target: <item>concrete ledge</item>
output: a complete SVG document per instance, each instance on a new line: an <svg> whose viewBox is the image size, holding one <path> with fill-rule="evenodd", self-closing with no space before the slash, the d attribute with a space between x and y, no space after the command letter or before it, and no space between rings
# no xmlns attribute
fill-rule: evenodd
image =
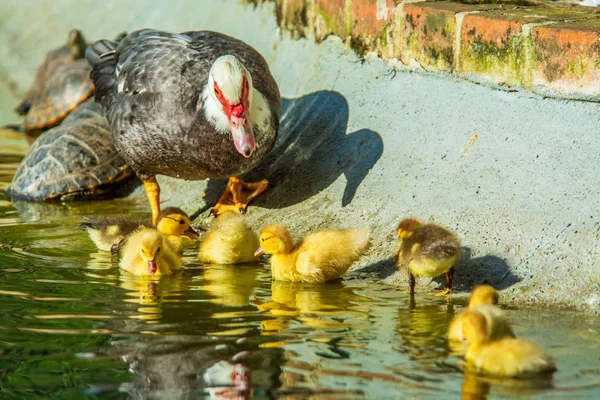
<svg viewBox="0 0 600 400"><path fill-rule="evenodd" d="M294 33L298 37L313 37L319 42L331 34L341 37L347 45L363 56L373 52L385 59L399 59L406 67L447 72L480 82L487 82L511 88L520 88L544 95L600 102L600 10L581 6L530 1L520 2L507 1L490 3L484 2L448 2L373 0L271 0L276 3L279 26Z"/></svg>

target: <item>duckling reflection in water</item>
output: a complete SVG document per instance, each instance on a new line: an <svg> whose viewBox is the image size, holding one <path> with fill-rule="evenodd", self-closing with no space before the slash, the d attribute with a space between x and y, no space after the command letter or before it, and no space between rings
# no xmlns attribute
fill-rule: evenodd
<svg viewBox="0 0 600 400"><path fill-rule="evenodd" d="M403 307L399 308L396 330L402 339L402 345L397 351L408 354L421 365L426 368L435 368L434 364L441 358L445 357L448 353L446 345L445 335L448 324L454 313L453 305L442 301L438 298L425 298L418 303L413 296L409 301L409 308Z"/></svg>
<svg viewBox="0 0 600 400"><path fill-rule="evenodd" d="M244 307L248 305L253 292L259 284L258 275L259 272L256 266L237 266L215 264L211 265L206 265L203 269L203 279L208 282L201 288L213 296L212 303L224 305L230 307Z"/></svg>
<svg viewBox="0 0 600 400"><path fill-rule="evenodd" d="M123 246L121 250L121 260L119 266L124 270L135 275L170 275L182 269L182 261L180 256L162 234L155 229L151 228L141 228L126 238Z"/></svg>
<svg viewBox="0 0 600 400"><path fill-rule="evenodd" d="M230 211L226 211L218 215L215 225L204 237L199 247L198 260L203 263L218 264L231 264L250 263L257 262L258 258L254 254L255 250L259 247L257 234L247 225L244 216L238 213Z"/></svg>
<svg viewBox="0 0 600 400"><path fill-rule="evenodd" d="M499 293L492 287L488 285L481 285L474 288L468 304L468 310L462 312L454 317L450 324L448 331L448 337L449 345L452 351L458 354L464 354L467 349L468 343L463 333L463 321L466 316L473 313L479 313L484 316L487 322L489 339L494 340L500 339L505 337L514 338L515 336L503 313L497 306L499 299Z"/></svg>
<svg viewBox="0 0 600 400"><path fill-rule="evenodd" d="M485 316L477 312L465 314L462 324L463 335L470 343L466 353L467 367L478 373L500 377L520 378L546 374L550 374L556 371L556 367L551 357L544 352L541 348L529 341L507 337L495 340L490 340L489 326Z"/></svg>
<svg viewBox="0 0 600 400"><path fill-rule="evenodd" d="M281 225L268 225L262 229L259 236L260 246L254 255L271 254L270 264L273 279L277 281L298 282L320 284L340 278L366 251L370 245L370 228L365 228L323 231L310 234L304 237L295 245L290 234L286 228Z"/></svg>
<svg viewBox="0 0 600 400"><path fill-rule="evenodd" d="M168 295L180 293L189 289L189 281L185 279L181 279L181 274L178 273L172 276L154 276L146 275L138 276L130 274L121 274L118 279L119 286L127 290L127 299L123 301L130 303L136 303L142 305L149 305L161 303L163 298ZM137 316L134 318L143 319L149 319ZM161 309L157 309L159 314Z"/></svg>
<svg viewBox="0 0 600 400"><path fill-rule="evenodd" d="M130 218L126 216L84 216L80 226L88 232L89 236L96 245L98 249L108 251L117 252L126 237L142 227L151 228L151 224L143 220ZM158 218L156 229L168 239L175 251L180 252L183 246L183 236L192 239L198 239L198 234L193 228L187 214L181 209L174 207L170 207L162 210Z"/></svg>
<svg viewBox="0 0 600 400"><path fill-rule="evenodd" d="M407 218L400 222L397 231L399 238L396 260L398 266L408 268L410 295L415 294L415 276L436 277L442 274L446 274L446 282L445 289L441 294L449 294L452 289L455 266L461 258L463 250L455 234L445 228L435 224L421 224L417 219Z"/></svg>
<svg viewBox="0 0 600 400"><path fill-rule="evenodd" d="M366 309L360 307L360 303L369 302L368 298L355 294L353 290L340 283L333 283L326 286L319 286L277 281L273 281L271 285L271 301L263 302L256 300L252 302L261 312L266 312L277 318L264 320L261 324L262 331L282 332L286 330L290 322L296 320L308 326L319 328L343 328L352 326L351 324L343 322L339 318L346 316L355 320L368 318Z"/></svg>

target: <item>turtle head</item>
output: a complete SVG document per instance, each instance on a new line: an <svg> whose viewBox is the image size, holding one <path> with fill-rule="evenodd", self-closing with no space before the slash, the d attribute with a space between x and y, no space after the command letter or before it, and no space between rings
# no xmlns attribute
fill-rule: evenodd
<svg viewBox="0 0 600 400"><path fill-rule="evenodd" d="M78 30L72 30L69 34L68 39L67 46L74 60L76 60L84 58L85 52L87 45L84 38L82 33Z"/></svg>

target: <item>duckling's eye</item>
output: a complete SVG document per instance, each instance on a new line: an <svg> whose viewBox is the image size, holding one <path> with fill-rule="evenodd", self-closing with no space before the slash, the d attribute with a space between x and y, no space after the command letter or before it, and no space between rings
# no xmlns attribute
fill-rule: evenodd
<svg viewBox="0 0 600 400"><path fill-rule="evenodd" d="M185 222L182 218L180 221L179 219L179 223L182 225L186 223Z"/></svg>
<svg viewBox="0 0 600 400"><path fill-rule="evenodd" d="M261 238L261 241L264 242L265 240L265 238Z"/></svg>
<svg viewBox="0 0 600 400"><path fill-rule="evenodd" d="M160 249L162 248L158 247L157 252L158 253L162 250Z"/></svg>

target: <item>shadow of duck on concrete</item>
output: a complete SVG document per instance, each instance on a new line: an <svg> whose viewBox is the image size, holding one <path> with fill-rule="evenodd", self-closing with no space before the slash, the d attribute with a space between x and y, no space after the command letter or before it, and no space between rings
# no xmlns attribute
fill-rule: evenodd
<svg viewBox="0 0 600 400"><path fill-rule="evenodd" d="M279 134L273 150L262 164L244 176L245 181L255 181L267 178L273 187L256 201L262 207L271 208L283 208L302 202L327 188L344 173L346 180L346 185L341 201L343 207L351 203L359 186L383 154L383 142L379 134L366 128L347 134L349 111L348 103L340 93L332 91L319 91L294 99L283 99ZM208 183L206 204L214 204L223 187L225 182L212 180Z"/></svg>
<svg viewBox="0 0 600 400"><path fill-rule="evenodd" d="M505 260L499 257L491 255L486 255L478 257L472 257L472 250L468 247L464 247L463 257L456 268L456 272L454 278L454 290L470 292L475 286L483 284L488 284L499 290L503 290L521 281L523 279L513 273ZM389 257L360 268L357 272L366 273L378 273L381 278L386 278L394 274L398 271L394 257ZM442 287L445 282L445 274L432 279ZM402 268L402 273L406 275L406 270Z"/></svg>
<svg viewBox="0 0 600 400"><path fill-rule="evenodd" d="M472 250L468 247L464 247L463 257L455 279L456 284L462 290L470 291L473 287L483 284L488 284L499 290L503 290L521 281L522 278L514 274L509 266L504 259L493 255L486 255L478 257L472 257Z"/></svg>

